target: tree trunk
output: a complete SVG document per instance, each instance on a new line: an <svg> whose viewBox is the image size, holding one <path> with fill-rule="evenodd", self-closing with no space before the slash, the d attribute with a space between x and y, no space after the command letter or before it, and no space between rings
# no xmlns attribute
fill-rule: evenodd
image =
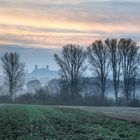
<svg viewBox="0 0 140 140"><path fill-rule="evenodd" d="M9 90L10 100L12 104L13 102L13 90L11 86L10 86Z"/></svg>

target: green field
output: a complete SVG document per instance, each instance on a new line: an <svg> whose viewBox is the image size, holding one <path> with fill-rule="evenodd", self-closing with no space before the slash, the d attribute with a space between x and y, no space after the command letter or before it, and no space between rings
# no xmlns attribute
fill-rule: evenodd
<svg viewBox="0 0 140 140"><path fill-rule="evenodd" d="M2 105L0 108L0 140L140 140L140 125L119 120L115 119L91 112L81 111L77 109L63 108L57 107L41 106L19 105Z"/></svg>

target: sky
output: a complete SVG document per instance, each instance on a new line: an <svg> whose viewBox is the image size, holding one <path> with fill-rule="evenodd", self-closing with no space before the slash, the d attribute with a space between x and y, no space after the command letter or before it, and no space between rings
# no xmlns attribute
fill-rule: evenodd
<svg viewBox="0 0 140 140"><path fill-rule="evenodd" d="M33 66L36 64L41 67L46 65L50 65L51 69L57 69L53 56L54 53L60 53L62 46L70 43L75 44L79 44L85 47L91 44L95 39L117 38L125 37L127 38L131 37L135 41L140 42L140 0L53 0L0 0L0 57L6 52L16 51L21 54L21 58L26 64L26 69L32 70Z"/></svg>

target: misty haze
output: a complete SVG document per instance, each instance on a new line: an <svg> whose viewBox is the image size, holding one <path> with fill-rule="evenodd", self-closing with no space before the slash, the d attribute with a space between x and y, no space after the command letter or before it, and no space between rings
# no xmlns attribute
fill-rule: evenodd
<svg viewBox="0 0 140 140"><path fill-rule="evenodd" d="M110 0L81 0L75 1L57 0L53 1L49 0L41 0L37 1L31 0L0 0L0 140L140 140L140 27L140 0L120 0L116 1Z"/></svg>

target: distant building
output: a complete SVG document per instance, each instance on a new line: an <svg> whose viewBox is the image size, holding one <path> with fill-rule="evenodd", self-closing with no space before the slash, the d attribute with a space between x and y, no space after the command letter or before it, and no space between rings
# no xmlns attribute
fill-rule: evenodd
<svg viewBox="0 0 140 140"><path fill-rule="evenodd" d="M50 82L50 80L59 78L58 71L50 70L48 65L46 65L45 69L44 67L42 68L38 68L38 65L35 65L35 67L31 73L26 72L26 81L28 81L36 79L40 81L42 85L44 85L48 83L49 80Z"/></svg>

